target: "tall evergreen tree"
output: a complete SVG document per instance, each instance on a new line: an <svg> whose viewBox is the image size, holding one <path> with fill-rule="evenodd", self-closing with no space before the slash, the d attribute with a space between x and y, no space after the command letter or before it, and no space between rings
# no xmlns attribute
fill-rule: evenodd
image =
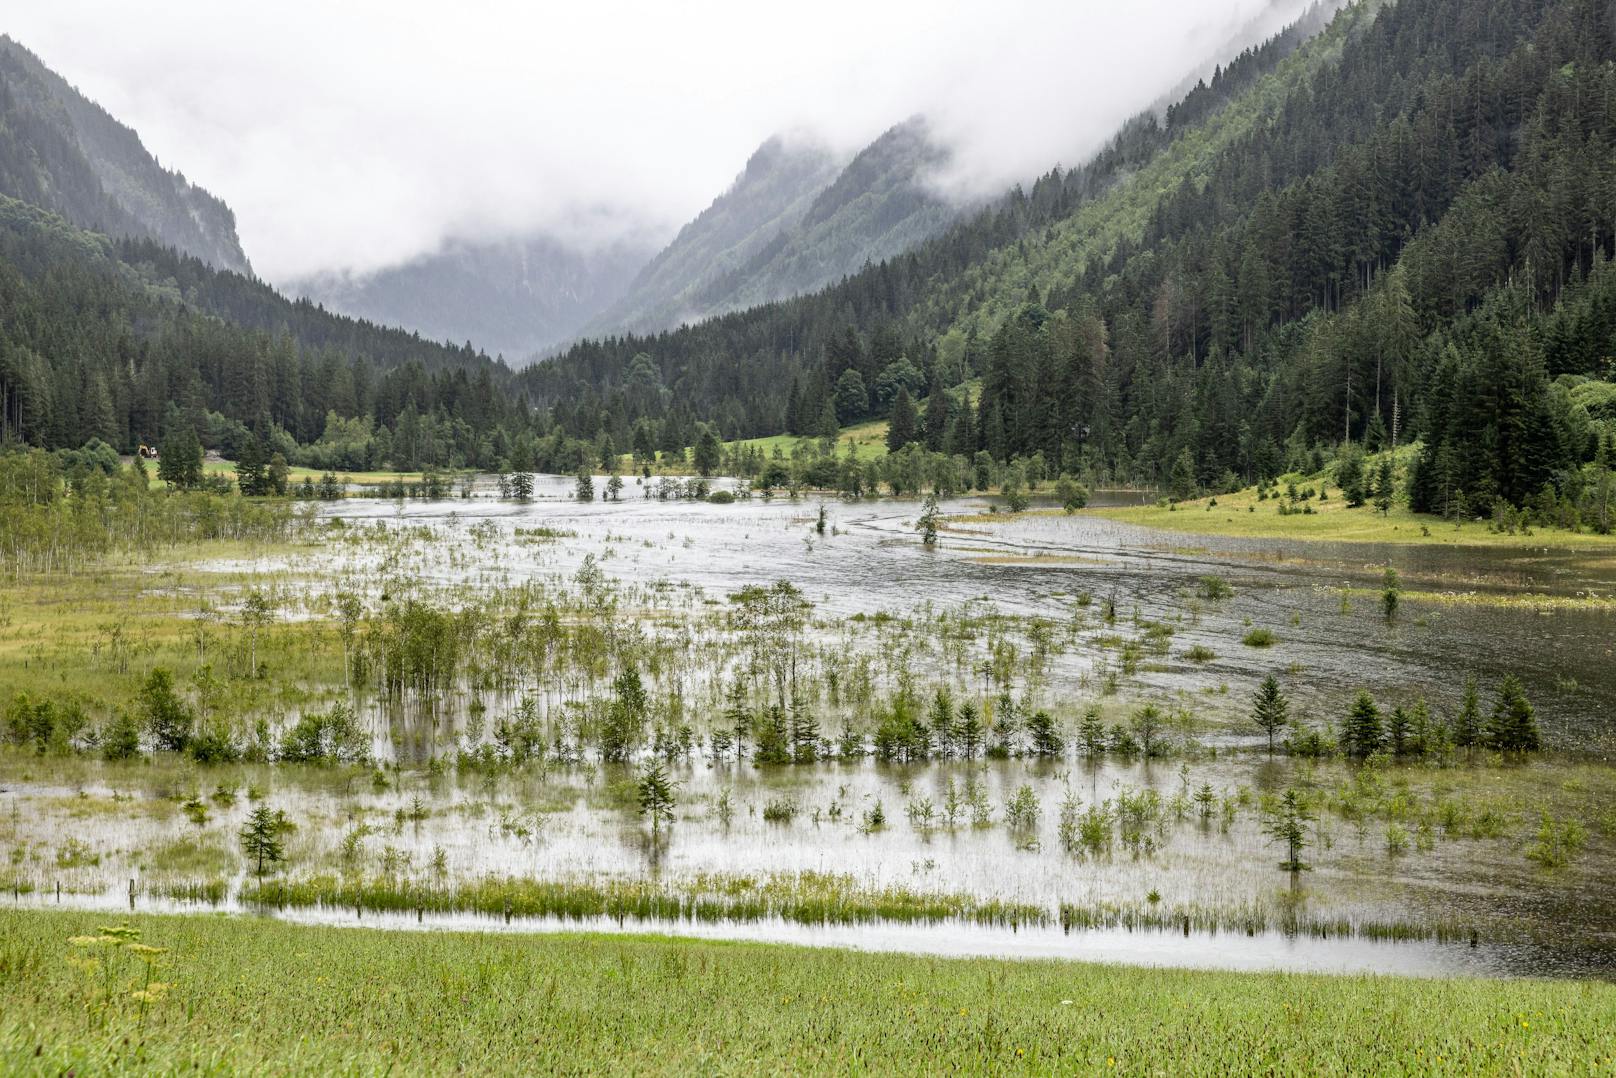
<svg viewBox="0 0 1616 1078"><path fill-rule="evenodd" d="M1383 741L1381 714L1372 696L1366 691L1361 690L1356 697L1340 735L1341 749L1347 756L1366 757L1381 749Z"/></svg>
<svg viewBox="0 0 1616 1078"><path fill-rule="evenodd" d="M1266 736L1268 752L1274 752L1276 735L1285 727L1289 719L1289 703L1276 677L1270 673L1263 681L1255 694L1252 711L1253 721Z"/></svg>
<svg viewBox="0 0 1616 1078"><path fill-rule="evenodd" d="M1533 707L1526 697L1520 681L1513 675L1508 675L1499 684L1495 705L1486 728L1486 740L1489 747L1503 751L1530 752L1540 749L1540 736Z"/></svg>
<svg viewBox="0 0 1616 1078"><path fill-rule="evenodd" d="M906 387L900 387L894 400L886 441L889 451L896 452L912 442L916 441L918 418L915 407Z"/></svg>

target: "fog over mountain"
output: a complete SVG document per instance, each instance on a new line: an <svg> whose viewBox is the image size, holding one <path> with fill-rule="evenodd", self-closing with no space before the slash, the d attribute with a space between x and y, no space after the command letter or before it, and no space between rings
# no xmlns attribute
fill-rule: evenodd
<svg viewBox="0 0 1616 1078"><path fill-rule="evenodd" d="M237 237L234 215L222 200L160 164L145 148L139 135L75 89L24 46L0 34L0 191L50 210L80 226L113 235L153 239L219 268L248 273L248 262Z"/></svg>
<svg viewBox="0 0 1616 1078"><path fill-rule="evenodd" d="M620 297L656 249L651 242L628 237L604 244L573 244L542 234L479 242L447 239L438 250L411 258L400 265L369 272L329 271L285 284L290 295L310 297L336 312L413 330L430 339L458 343L469 341L484 351L516 362L575 337L591 317Z"/></svg>
<svg viewBox="0 0 1616 1078"><path fill-rule="evenodd" d="M944 197L934 184L951 155L934 141L927 121L916 116L888 130L847 160L811 137L770 138L753 155L734 184L695 219L631 282L624 295L585 327L586 332L654 331L813 290L858 270L862 265L895 255L942 230L968 202Z"/></svg>
<svg viewBox="0 0 1616 1078"><path fill-rule="evenodd" d="M95 0L59 0L8 12L7 29L94 101L137 130L158 160L185 162L187 176L230 203L256 271L282 285L323 274L361 275L438 255L527 242L580 253L667 241L725 191L755 148L781 131L808 130L842 163L905 117L924 115L934 143L950 152L933 180L939 199L968 200L1089 154L1127 116L1156 99L1244 29L1254 39L1303 6L1294 0L1146 0L1130 5L1049 2L867 5L835 0L806 14L723 1L643 10L616 3L554 7L359 3L333 8L300 0L270 8L229 10L194 0L149 7L111 7ZM771 289L736 294L747 301Z"/></svg>

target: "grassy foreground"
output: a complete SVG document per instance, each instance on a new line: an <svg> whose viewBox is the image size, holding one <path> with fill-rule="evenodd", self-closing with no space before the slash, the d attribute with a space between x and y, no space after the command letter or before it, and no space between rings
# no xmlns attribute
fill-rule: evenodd
<svg viewBox="0 0 1616 1078"><path fill-rule="evenodd" d="M163 948L149 974L138 949L94 942L99 928L118 919L80 913L7 910L0 925L0 1072L50 1074L112 1070L334 1073L512 1072L745 1073L792 1071L1158 1073L1609 1073L1616 1055L1616 986L1585 982L1518 982L1185 972L1051 962L956 960L646 937L381 932L225 917L134 917L142 945Z"/></svg>

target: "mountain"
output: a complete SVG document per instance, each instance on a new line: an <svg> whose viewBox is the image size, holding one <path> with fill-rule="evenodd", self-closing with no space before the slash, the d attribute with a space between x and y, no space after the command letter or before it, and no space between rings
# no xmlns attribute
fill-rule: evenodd
<svg viewBox="0 0 1616 1078"><path fill-rule="evenodd" d="M510 370L473 351L426 342L405 332L337 316L305 302L290 302L261 281L224 271L146 239L114 239L80 229L46 210L0 195L0 359L0 441L70 449L95 436L124 451L156 440L179 423L191 423L207 445L234 452L250 427L271 441L311 444L330 431L330 415L396 426L404 412L416 417L416 429L429 422L451 426L467 446L433 428L442 445L423 455L435 463L477 452L471 421L478 417L491 423L526 410L497 389L509 381Z"/></svg>
<svg viewBox="0 0 1616 1078"><path fill-rule="evenodd" d="M926 395L926 445L960 458L1021 459L1108 480L1218 490L1331 460L1345 446L1423 445L1407 485L1413 507L1455 513L1529 503L1546 517L1571 512L1616 458L1610 400L1616 396L1616 47L1607 0L1358 0L1327 20L1327 8L1228 63L1163 113L1140 116L1082 168L1052 172L958 220L937 236L820 291L726 315L671 333L590 341L520 374L518 383L572 436L668 444L697 416L718 421L725 436L825 432L838 421L883 415L884 402ZM972 408L948 388L979 378ZM929 473L957 477L964 463Z"/></svg>
<svg viewBox="0 0 1616 1078"><path fill-rule="evenodd" d="M655 331L712 314L714 283L753 263L763 249L798 227L814 201L835 179L846 163L810 136L770 137L752 155L730 188L680 231L672 242L640 271L623 296L590 322L589 331Z"/></svg>
<svg viewBox="0 0 1616 1078"><path fill-rule="evenodd" d="M481 349L519 361L574 337L589 319L620 297L653 251L649 245L630 240L587 250L542 234L524 238L482 243L449 240L436 251L403 264L362 275L331 273L288 283L287 289L342 313L379 323L399 326L435 340L470 341Z"/></svg>
<svg viewBox="0 0 1616 1078"><path fill-rule="evenodd" d="M0 193L55 212L78 226L108 235L148 238L195 257L217 268L248 274L251 268L237 237L234 215L223 201L159 165L134 132L84 96L17 42L0 34Z"/></svg>
<svg viewBox="0 0 1616 1078"><path fill-rule="evenodd" d="M858 271L868 263L891 257L940 232L960 211L931 191L927 181L947 160L947 153L932 140L926 122L918 116L891 128L846 163L813 141L770 139L756 151L734 185L683 230L636 279L623 298L590 323L590 332L651 332L815 290Z"/></svg>
<svg viewBox="0 0 1616 1078"><path fill-rule="evenodd" d="M946 162L946 153L931 140L924 121L917 118L891 128L849 161L841 159L820 143L801 135L771 137L755 151L734 183L657 254L635 239L588 251L543 235L485 243L454 240L407 263L364 274L328 273L287 283L288 291L341 313L418 332L429 339L472 342L482 349L520 361L584 335L649 332L817 289L936 234L959 213L926 186L929 175Z"/></svg>

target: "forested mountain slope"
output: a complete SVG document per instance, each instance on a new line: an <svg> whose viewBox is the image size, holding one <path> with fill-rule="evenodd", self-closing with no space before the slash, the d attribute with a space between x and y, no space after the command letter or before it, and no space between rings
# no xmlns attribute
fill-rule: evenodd
<svg viewBox="0 0 1616 1078"><path fill-rule="evenodd" d="M501 390L510 371L479 354L427 342L403 332L332 315L307 303L291 303L260 282L219 270L146 240L115 240L79 229L47 212L0 195L0 441L69 449L96 437L126 452L141 442L154 443L181 423L195 427L208 445L233 454L251 429L291 458L297 442L314 442L328 435L330 416L357 420L367 445L387 427L384 443L366 450L379 462L392 454L400 432L399 460L438 462L477 460L482 441L527 428L527 410Z"/></svg>
<svg viewBox="0 0 1616 1078"><path fill-rule="evenodd" d="M1609 0L1372 0L1348 7L1314 38L1299 29L1239 58L1165 115L1136 121L1094 162L1017 192L916 249L824 291L657 337L588 342L522 378L571 431L626 430L688 413L718 417L729 435L822 427L827 411L853 419L859 397L837 389L855 371L875 412L875 385L905 362L934 393L974 374L984 379L977 410L956 409L933 446L961 454L1032 455L1109 478L1164 480L1176 470L1205 485L1260 476L1347 438L1372 445L1423 436L1425 457L1414 481L1415 502L1533 498L1546 483L1568 483L1597 450L1611 399L1602 389L1616 351L1616 236L1616 46ZM664 397L624 392L630 367L669 388Z"/></svg>
<svg viewBox="0 0 1616 1078"><path fill-rule="evenodd" d="M237 237L234 215L225 203L177 173L166 170L145 149L136 133L85 97L14 40L0 34L0 193L58 213L78 226L111 235L148 238L198 258L215 267L248 274L250 266Z"/></svg>

